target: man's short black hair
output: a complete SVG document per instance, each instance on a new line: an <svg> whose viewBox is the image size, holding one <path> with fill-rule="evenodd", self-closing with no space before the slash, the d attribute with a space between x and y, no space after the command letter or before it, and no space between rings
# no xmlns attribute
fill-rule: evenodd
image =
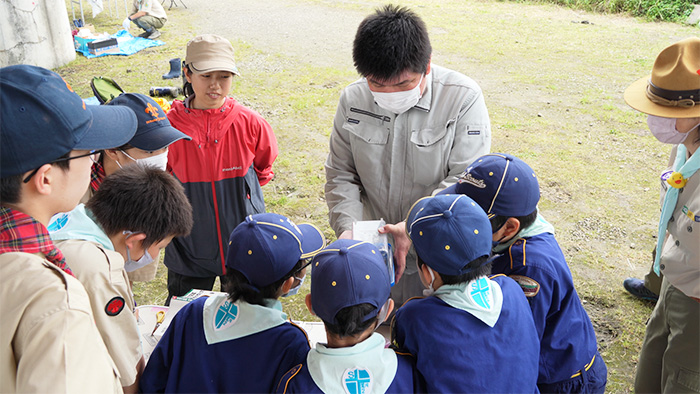
<svg viewBox="0 0 700 394"><path fill-rule="evenodd" d="M87 208L92 212L96 221L109 236L125 231L144 233L146 237L143 242L143 247L146 248L171 236L185 236L189 234L193 225L192 208L181 184L172 175L154 167L135 164L127 166L106 177L98 190L86 204Z"/></svg>
<svg viewBox="0 0 700 394"><path fill-rule="evenodd" d="M20 202L21 198L21 187L25 174L18 174L16 175L10 176L0 179L0 203L7 204L16 204ZM61 160L51 164L65 171L68 171L70 167L70 160ZM69 152L58 158L60 159L66 159L70 157L71 150Z"/></svg>
<svg viewBox="0 0 700 394"><path fill-rule="evenodd" d="M269 285L260 288L254 287L242 273L236 269L228 268L225 278L226 285L224 290L228 293L230 302L235 302L239 299L241 299L249 304L266 306L265 299L276 299L278 290L285 281L297 273L302 267L307 260L303 259L298 261L291 271L286 274L280 279Z"/></svg>
<svg viewBox="0 0 700 394"><path fill-rule="evenodd" d="M328 331L329 332L340 337L353 336L360 334L369 328L373 323L377 321L377 316L373 317L364 321L365 317L376 309L376 307L368 303L364 303L343 308L336 314L335 318L338 324L334 324L324 321L325 326Z"/></svg>
<svg viewBox="0 0 700 394"><path fill-rule="evenodd" d="M456 284L467 283L480 277L490 275L492 268L492 262L484 263L488 260L489 256L482 256L464 265L470 267L474 267L470 271L460 275L448 275L438 272L444 284L449 285ZM417 255L417 261L419 269L426 263Z"/></svg>
<svg viewBox="0 0 700 394"><path fill-rule="evenodd" d="M520 230L528 227L534 223L537 218L538 213L536 208L532 213L524 216L514 217L516 219L520 222ZM500 229L507 221L511 216L504 216L494 215L490 220L491 226L494 233Z"/></svg>
<svg viewBox="0 0 700 394"><path fill-rule="evenodd" d="M409 71L424 74L431 59L432 50L426 26L420 17L408 8L391 5L387 5L377 9L375 13L365 18L359 25L353 44L353 56L354 64L359 74L366 77L372 77L379 80L387 80L395 78L405 71Z"/></svg>

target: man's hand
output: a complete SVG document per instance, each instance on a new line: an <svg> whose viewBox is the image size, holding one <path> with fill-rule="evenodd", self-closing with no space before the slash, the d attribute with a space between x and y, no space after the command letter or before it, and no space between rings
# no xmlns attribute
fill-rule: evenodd
<svg viewBox="0 0 700 394"><path fill-rule="evenodd" d="M352 230L344 230L338 237L338 239L353 239L353 235Z"/></svg>
<svg viewBox="0 0 700 394"><path fill-rule="evenodd" d="M411 241L405 230L405 222L402 221L396 224L388 224L378 229L380 234L391 234L394 239L394 243L393 247L394 251L395 268L396 274L396 283L398 283L406 268L406 257L411 245Z"/></svg>

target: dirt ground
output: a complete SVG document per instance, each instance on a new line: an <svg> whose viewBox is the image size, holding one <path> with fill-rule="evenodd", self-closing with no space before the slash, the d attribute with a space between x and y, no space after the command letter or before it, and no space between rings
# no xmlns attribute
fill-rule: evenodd
<svg viewBox="0 0 700 394"><path fill-rule="evenodd" d="M646 132L644 117L626 107L621 94L631 82L648 74L656 54L669 43L698 33L698 29L675 24L647 22L623 16L593 14L554 6L492 1L431 1L417 3L397 2L411 6L426 20L434 47L433 61L472 76L482 87L492 120L493 150L513 153L527 161L538 173L542 194L540 212L556 227L558 239L573 271L579 294L595 326L601 351L615 361L607 365L617 380L612 391L629 391L646 318L654 305L634 301L622 290L621 281L628 276L642 277L647 270L658 218L658 175L666 164L669 147L660 145ZM268 68L277 71L292 64L305 64L320 70L343 69L346 76L323 84L323 88L337 90L355 77L351 55L353 35L360 21L382 2L371 1L289 0L242 1L236 0L186 0L194 34L215 33L249 45L264 54L276 54L274 61L264 57L258 60L242 59L246 67ZM258 101L253 105L274 125L288 125L280 112ZM328 128L312 138L326 140L335 107L330 104L317 110L326 119ZM297 141L299 150L309 149L318 162L315 168L321 171L325 145L307 146ZM324 203L320 198L311 216L325 221ZM289 198L296 197L296 188L288 186Z"/></svg>

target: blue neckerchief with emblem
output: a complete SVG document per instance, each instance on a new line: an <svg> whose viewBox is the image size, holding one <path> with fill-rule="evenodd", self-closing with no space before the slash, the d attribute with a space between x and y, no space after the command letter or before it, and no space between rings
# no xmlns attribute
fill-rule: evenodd
<svg viewBox="0 0 700 394"><path fill-rule="evenodd" d="M283 312L281 303L274 299L266 299L267 306L249 304L240 300L234 303L229 302L227 294L218 294L208 298L205 302L203 309L203 326L208 345L240 338L260 332L284 324L287 320L287 315Z"/></svg>
<svg viewBox="0 0 700 394"><path fill-rule="evenodd" d="M489 326L493 328L499 318L502 307L503 299L502 291L499 284L485 277L481 277L469 282L451 285L443 285L435 291L433 295L439 298L452 307L466 311L480 320Z"/></svg>
<svg viewBox="0 0 700 394"><path fill-rule="evenodd" d="M345 393L349 394L380 393L385 392L394 380L398 366L398 360L394 351L385 347L385 338L376 332L363 341L350 347L338 348L329 348L324 344L319 343L307 354L307 361L309 372L316 385L325 393Z"/></svg>
<svg viewBox="0 0 700 394"><path fill-rule="evenodd" d="M114 251L114 246L109 238L95 221L90 211L85 209L85 204L79 204L72 211L64 213L58 213L51 218L48 228L50 236L53 241L76 239L90 241L102 245L105 249Z"/></svg>
<svg viewBox="0 0 700 394"><path fill-rule="evenodd" d="M659 222L656 252L653 269L656 274L660 276L660 261L663 245L666 238L666 231L668 226L668 222L675 208L678 198L680 188L684 187L686 182L700 167L700 154L693 154L688 160L687 155L687 148L681 143L677 148L676 156L673 167L674 172L669 177L667 181L672 187L667 189L662 206L662 210Z"/></svg>
<svg viewBox="0 0 700 394"><path fill-rule="evenodd" d="M538 214L536 220L529 226L523 229L521 229L519 233L507 242L500 244L493 248L493 252L496 254L501 254L510 247L513 243L519 239L531 237L537 235L544 233L549 233L554 234L555 232L554 227L542 217L538 209Z"/></svg>

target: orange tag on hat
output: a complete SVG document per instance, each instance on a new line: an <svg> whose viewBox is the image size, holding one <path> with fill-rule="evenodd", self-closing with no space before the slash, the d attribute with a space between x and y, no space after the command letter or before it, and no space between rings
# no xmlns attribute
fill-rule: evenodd
<svg viewBox="0 0 700 394"><path fill-rule="evenodd" d="M666 182L671 185L673 187L678 189L682 188L686 185L687 181L679 172L673 172L669 177Z"/></svg>

